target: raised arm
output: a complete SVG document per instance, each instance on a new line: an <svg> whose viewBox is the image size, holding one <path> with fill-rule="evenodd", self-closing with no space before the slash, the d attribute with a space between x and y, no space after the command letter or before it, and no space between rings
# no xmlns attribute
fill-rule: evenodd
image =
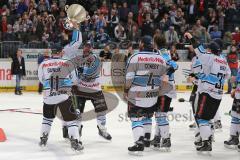
<svg viewBox="0 0 240 160"><path fill-rule="evenodd" d="M62 57L69 59L75 58L78 54L78 50L82 42L82 36L81 31L77 30L74 30L72 35L72 39L70 43L65 46L63 50L64 52L64 56Z"/></svg>
<svg viewBox="0 0 240 160"><path fill-rule="evenodd" d="M73 30L72 39L69 45L71 46L75 46L79 47L81 45L82 41L82 35L81 31L77 30Z"/></svg>
<svg viewBox="0 0 240 160"><path fill-rule="evenodd" d="M193 47L196 54L199 58L199 59L203 66L204 65L211 65L210 63L212 55L211 54L207 54L207 50L198 42L195 39L190 33L186 32L184 35L184 37L188 39Z"/></svg>

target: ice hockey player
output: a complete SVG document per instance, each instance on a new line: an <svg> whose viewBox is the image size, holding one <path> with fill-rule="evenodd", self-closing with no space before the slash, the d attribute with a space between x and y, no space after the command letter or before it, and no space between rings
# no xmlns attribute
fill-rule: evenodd
<svg viewBox="0 0 240 160"><path fill-rule="evenodd" d="M233 90L231 94L232 98L234 98L234 99L231 112L231 118L232 116L230 131L230 139L226 141L224 141L224 144L226 148L235 149L237 148L240 153L239 132L240 134L240 69L239 69L236 77L234 78L233 79Z"/></svg>
<svg viewBox="0 0 240 160"><path fill-rule="evenodd" d="M169 130L169 123L167 118L167 114L169 111L172 99L176 98L176 94L174 78L174 73L178 68L178 66L175 61L172 60L169 52L166 48L166 41L164 36L155 35L153 40L154 44L154 48L162 57L165 60L168 70L167 74L168 78L169 89L166 90L163 94L158 97L158 102L157 100L155 118L156 119L155 136L152 142L153 146L159 148L160 146L160 149L169 150L171 146L171 142Z"/></svg>
<svg viewBox="0 0 240 160"><path fill-rule="evenodd" d="M63 25L66 30L71 31L72 31L72 38L70 43L65 45L63 49L63 58L66 59L70 60L76 65L78 64L80 55L79 48L82 43L82 34L80 30L79 31L79 26L76 22L66 19L65 20ZM67 125L63 120L63 129L62 127L63 134L63 138L68 138L68 134ZM64 45L63 43L62 46Z"/></svg>
<svg viewBox="0 0 240 160"><path fill-rule="evenodd" d="M191 81L194 85L193 90L191 94L189 102L190 101L192 104L192 108L194 116L196 112L199 94L198 90L198 83L202 82L199 80L199 76L201 76L201 70L205 70L206 68L206 67L202 65L198 57L196 56L194 56L192 60L192 64L191 69L192 73L189 76L189 81ZM222 125L221 126L219 108L214 117L214 119L210 120L209 123L211 127L212 135L212 140L214 140L214 137L215 129L220 129ZM194 144L197 146L201 145L202 144L202 140L200 135L199 126L196 125L197 122L193 122L195 123L189 126L191 128L195 128L195 140ZM209 45L207 49L207 54L211 54L212 46L214 47L214 45ZM220 46L221 45L220 42L222 42L218 40L214 40L214 42L217 41L220 45L218 45L220 48L219 52L221 53L222 51Z"/></svg>
<svg viewBox="0 0 240 160"><path fill-rule="evenodd" d="M152 117L156 107L157 100L159 93L159 88L161 81L162 76L166 74L167 70L165 61L159 53L153 51L152 37L148 36L144 36L141 40L139 44L139 52L129 57L126 68L126 79L124 92L124 96L128 103L128 115L131 120L132 126L132 130L135 144L131 147L128 148L129 154L137 154L141 155L144 150L144 136L145 132L144 123L144 119Z"/></svg>
<svg viewBox="0 0 240 160"><path fill-rule="evenodd" d="M198 99L198 104L196 112L196 118L199 128L202 141L201 145L195 149L198 151L212 151L212 131L209 122L212 118L213 119L220 105L222 97L223 91L223 87L225 80L229 78L231 74L229 67L226 60L220 53L219 45L215 42L211 42L209 48L211 48L211 54L206 54L207 52L202 45L199 45L190 33L185 33L184 35L190 42L194 46L195 52L199 59L201 63L204 67L200 74L199 79L200 79L198 87L199 96Z"/></svg>
<svg viewBox="0 0 240 160"><path fill-rule="evenodd" d="M77 105L80 112L80 113L84 113L85 104L87 100L91 100L94 106L97 118L97 126L99 133L100 136L107 140L111 140L112 139L111 135L107 132L106 123L106 115L108 108L105 99L104 95L101 88L100 79L101 66L102 66L100 59L98 56L92 53L92 46L90 42L86 42L84 45L83 50L83 54L81 58L81 62L78 66L78 76L79 80L78 85L79 86L74 89L74 93L77 99ZM81 117L80 115L79 124L79 129L80 136L82 131Z"/></svg>
<svg viewBox="0 0 240 160"><path fill-rule="evenodd" d="M214 135L215 131L222 128L220 112L220 109L218 109L213 119L209 121L211 127L212 133L212 139L214 142ZM205 66L201 65L201 62L200 62L198 57L196 56L195 55L196 59L193 59L195 64L192 65L195 66L194 73L192 79L195 81L193 82L197 82L196 79L198 79L198 73L200 73L201 69L205 70ZM196 146L201 145L202 142L199 131L199 127L198 126L194 126L196 127L190 125L190 127L195 128L195 141L194 143ZM223 45L221 39L216 39L215 38L214 43L215 41L219 48L219 55L220 55L223 56L223 55L221 55L222 52ZM200 94L197 92L195 96L196 97L197 97L194 102L194 106L195 105L193 108L194 112L196 112L197 102L198 102L198 98L197 94ZM212 54L211 51L211 46L215 46L213 45L209 45L207 49L207 54ZM213 42L212 44L214 44Z"/></svg>
<svg viewBox="0 0 240 160"><path fill-rule="evenodd" d="M43 116L41 133L39 146L46 146L52 123L56 115L57 108L59 108L62 115L63 119L66 123L68 128L68 132L71 144L71 148L76 151L79 151L83 149L82 143L79 138L78 129L78 125L76 119L77 118L73 107L72 101L70 96L73 84L77 84L77 74L74 65L71 61L61 58L62 54L63 54L61 46L55 45L52 51L52 58L46 60L41 63L38 70L38 74L39 80L43 85L43 103L44 101L43 108Z"/></svg>

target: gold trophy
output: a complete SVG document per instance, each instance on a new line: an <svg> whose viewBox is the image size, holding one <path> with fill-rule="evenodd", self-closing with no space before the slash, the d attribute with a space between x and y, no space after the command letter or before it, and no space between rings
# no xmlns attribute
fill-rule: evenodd
<svg viewBox="0 0 240 160"><path fill-rule="evenodd" d="M67 14L67 19L65 21L64 27L69 30L72 30L73 28L77 28L75 27L77 26L72 23L76 23L78 24L86 20L87 18L87 13L84 7L78 4L73 4L69 6L67 5L65 6L65 10Z"/></svg>

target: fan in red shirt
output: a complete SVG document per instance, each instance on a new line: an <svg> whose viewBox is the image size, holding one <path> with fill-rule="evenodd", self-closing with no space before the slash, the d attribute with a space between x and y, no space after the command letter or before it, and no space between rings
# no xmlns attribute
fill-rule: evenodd
<svg viewBox="0 0 240 160"><path fill-rule="evenodd" d="M229 54L227 56L228 65L229 65L231 72L231 76L237 76L238 66L238 56L237 47L233 45L234 46L231 46ZM230 80L228 82L228 89L227 94L231 93L232 87Z"/></svg>

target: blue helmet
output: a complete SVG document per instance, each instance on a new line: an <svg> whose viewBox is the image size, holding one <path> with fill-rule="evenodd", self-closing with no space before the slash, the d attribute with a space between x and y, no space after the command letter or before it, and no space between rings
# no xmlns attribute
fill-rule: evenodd
<svg viewBox="0 0 240 160"><path fill-rule="evenodd" d="M153 46L153 40L151 36L147 35L143 36L141 39L142 44L143 43L146 48L152 48Z"/></svg>

